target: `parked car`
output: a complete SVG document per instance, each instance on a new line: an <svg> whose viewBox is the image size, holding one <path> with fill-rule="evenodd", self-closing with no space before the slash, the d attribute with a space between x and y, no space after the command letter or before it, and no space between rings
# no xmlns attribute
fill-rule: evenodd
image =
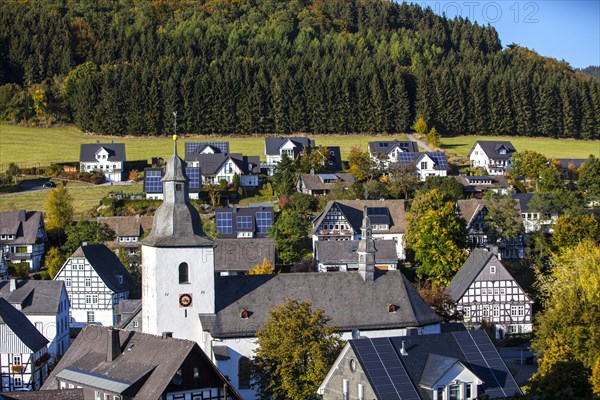
<svg viewBox="0 0 600 400"><path fill-rule="evenodd" d="M55 188L56 186L56 184L54 182L50 181L46 182L43 185L44 188Z"/></svg>

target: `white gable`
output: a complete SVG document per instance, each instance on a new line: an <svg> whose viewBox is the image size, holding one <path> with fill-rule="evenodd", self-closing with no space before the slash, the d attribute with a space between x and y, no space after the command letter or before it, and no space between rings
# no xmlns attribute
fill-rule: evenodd
<svg viewBox="0 0 600 400"><path fill-rule="evenodd" d="M204 147L200 153L203 154L215 154L215 152L212 147L207 145L207 146Z"/></svg>
<svg viewBox="0 0 600 400"><path fill-rule="evenodd" d="M291 150L297 147L291 140L287 139L285 143L284 143L280 146L280 150Z"/></svg>
<svg viewBox="0 0 600 400"><path fill-rule="evenodd" d="M457 361L432 387L435 388L441 386L446 386L454 382L462 382L469 383L477 385L481 385L483 382L470 370L464 366L461 362L457 360Z"/></svg>

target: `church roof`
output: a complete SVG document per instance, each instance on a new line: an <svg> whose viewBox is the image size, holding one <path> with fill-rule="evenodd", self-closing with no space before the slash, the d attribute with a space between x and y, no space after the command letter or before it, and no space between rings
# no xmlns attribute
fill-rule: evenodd
<svg viewBox="0 0 600 400"><path fill-rule="evenodd" d="M216 314L203 314L199 316L204 330L208 330L214 338L241 337L253 337L267 319L267 314L274 305L284 303L287 296L300 301L311 300L313 308L322 308L341 331L350 331L355 328L363 330L389 329L424 326L441 322L441 318L437 316L419 295L405 277L398 271L375 272L374 281L365 281L358 272L334 273L288 273L273 275L221 276L215 277L215 298ZM243 310L247 310L250 318L240 318ZM388 307L393 304L397 307L396 312L390 312Z"/></svg>

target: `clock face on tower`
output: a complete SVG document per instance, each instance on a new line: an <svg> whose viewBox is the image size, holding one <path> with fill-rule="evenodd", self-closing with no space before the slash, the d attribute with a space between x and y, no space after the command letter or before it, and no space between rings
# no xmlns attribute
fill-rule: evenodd
<svg viewBox="0 0 600 400"><path fill-rule="evenodd" d="M192 304L192 298L191 294L181 294L179 297L179 301L180 307L185 307L183 308L190 307Z"/></svg>

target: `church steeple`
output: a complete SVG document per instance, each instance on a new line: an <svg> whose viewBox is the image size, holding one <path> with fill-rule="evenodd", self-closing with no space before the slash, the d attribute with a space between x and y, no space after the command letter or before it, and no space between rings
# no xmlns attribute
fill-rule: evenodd
<svg viewBox="0 0 600 400"><path fill-rule="evenodd" d="M177 136L173 135L174 153L167 163L164 177L162 178L163 186L163 202L156 212L154 217L152 230L149 236L142 241L143 245L158 247L181 247L212 246L213 242L207 239L202 229L201 219L199 213L189 202L189 180L185 172L185 162L177 155Z"/></svg>
<svg viewBox="0 0 600 400"><path fill-rule="evenodd" d="M361 237L357 251L359 259L358 262L358 269L360 274L365 281L374 281L375 257L375 253L376 251L374 239L372 237L372 229L370 219L367 214L367 209L365 206L363 222L361 228Z"/></svg>

